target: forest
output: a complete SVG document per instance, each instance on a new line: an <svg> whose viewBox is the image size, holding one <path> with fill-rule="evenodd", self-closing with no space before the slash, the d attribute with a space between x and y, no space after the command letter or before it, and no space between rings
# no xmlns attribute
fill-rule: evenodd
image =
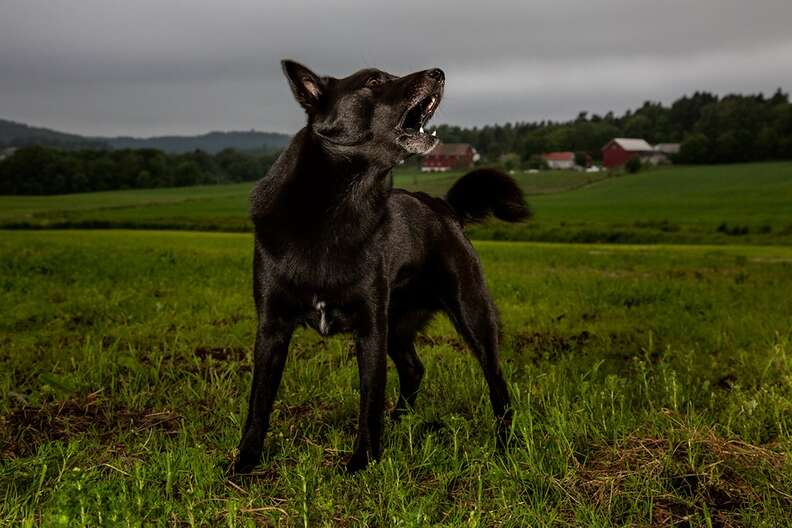
<svg viewBox="0 0 792 528"><path fill-rule="evenodd" d="M756 95L727 95L722 97L708 92L698 92L678 99L667 107L661 103L647 101L637 110L628 110L619 117L610 112L603 116L581 112L574 120L563 122L546 121L508 123L501 125L468 128L446 125L438 126L438 135L447 143L471 143L486 160L496 161L503 155L516 155L525 162L544 152L561 151L586 152L595 160L601 158L601 148L613 137L643 138L651 144L664 143L681 143L681 153L676 161L688 164L729 163L778 159L792 159L792 105L789 101L789 94L779 89L772 96Z"/></svg>
<svg viewBox="0 0 792 528"><path fill-rule="evenodd" d="M788 94L778 89L771 97L761 94L720 96L707 92L699 92L678 99L668 106L658 102L646 102L639 108L617 116L611 111L603 116L582 112L573 120L562 122L549 121L508 123L469 128L447 125L437 126L438 136L446 143L470 143L478 150L484 163L531 167L542 152L573 151L600 160L602 147L613 137L642 138L652 143L681 142L681 150L673 162L685 164L713 164L792 159L792 107ZM33 145L21 148L0 162L0 194L39 195L136 188L171 187L251 181L263 176L277 157L277 152L262 149L253 151L226 148L214 154L198 149L188 152L164 152L158 149L102 148L75 150L53 146Z"/></svg>
<svg viewBox="0 0 792 528"><path fill-rule="evenodd" d="M217 184L256 180L265 174L277 156L277 152L244 152L233 149L225 149L214 155L198 150L189 153L171 154L153 149L85 150L73 151L41 146L22 147L0 163L0 194L33 195L58 194L138 188L177 187L205 184Z"/></svg>

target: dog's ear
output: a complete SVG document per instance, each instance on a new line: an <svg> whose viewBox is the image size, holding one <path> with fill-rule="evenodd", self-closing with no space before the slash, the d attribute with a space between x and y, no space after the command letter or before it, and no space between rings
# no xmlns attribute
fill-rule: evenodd
<svg viewBox="0 0 792 528"><path fill-rule="evenodd" d="M309 113L315 111L318 105L324 89L324 84L320 77L304 66L296 62L289 60L283 60L281 63L283 71L288 81L295 98L300 105Z"/></svg>

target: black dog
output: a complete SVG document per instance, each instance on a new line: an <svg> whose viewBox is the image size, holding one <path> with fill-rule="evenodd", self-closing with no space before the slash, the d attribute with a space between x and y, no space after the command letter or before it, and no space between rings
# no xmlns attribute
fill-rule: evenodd
<svg viewBox="0 0 792 528"><path fill-rule="evenodd" d="M499 446L506 441L512 414L507 386L498 363L498 321L495 308L486 290L479 260L463 231L464 223L483 219L490 214L508 221L519 221L530 215L520 190L511 178L495 170L476 170L464 176L450 190L445 200L392 188L391 169L411 155L428 153L439 141L422 130L441 100L445 78L440 68L399 77L370 68L341 79L321 77L295 62L285 61L281 64L295 97L308 114L308 125L299 131L264 179L258 182L251 196L251 214L255 226L254 259L254 297L259 320L254 353L254 371L247 418L234 471L247 472L259 461L272 407L283 371L291 336L296 325L307 325L325 336L343 331L355 334L360 382L359 430L355 450L346 468L355 472L380 456L386 380L386 353L398 369L400 392L396 414L413 406L424 370L413 345L414 338L437 311L445 311L476 356L484 372L498 426Z"/></svg>

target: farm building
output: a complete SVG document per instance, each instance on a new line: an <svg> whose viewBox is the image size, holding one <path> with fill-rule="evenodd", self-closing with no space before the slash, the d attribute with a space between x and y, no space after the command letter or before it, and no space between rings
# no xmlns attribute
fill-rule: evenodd
<svg viewBox="0 0 792 528"><path fill-rule="evenodd" d="M574 152L550 152L542 154L542 157L550 169L571 169L575 168L575 156Z"/></svg>
<svg viewBox="0 0 792 528"><path fill-rule="evenodd" d="M0 160L3 160L11 156L16 152L17 148L13 147L9 147L5 148L0 148Z"/></svg>
<svg viewBox="0 0 792 528"><path fill-rule="evenodd" d="M464 143L452 143L446 144L440 143L422 159L421 170L424 172L442 172L454 169L463 169L471 167L475 161L479 160L479 155L471 145Z"/></svg>
<svg viewBox="0 0 792 528"><path fill-rule="evenodd" d="M654 148L643 139L627 138L614 138L604 146L602 150L603 156L603 165L608 168L612 168L622 166L629 160L635 157L639 157L642 162L652 163L652 158L655 154Z"/></svg>
<svg viewBox="0 0 792 528"><path fill-rule="evenodd" d="M659 143L654 146L654 150L657 152L661 152L667 155L674 155L680 153L680 143Z"/></svg>
<svg viewBox="0 0 792 528"><path fill-rule="evenodd" d="M680 151L680 143L661 143L654 146L654 153L649 162L655 165L671 163L671 156L678 154Z"/></svg>

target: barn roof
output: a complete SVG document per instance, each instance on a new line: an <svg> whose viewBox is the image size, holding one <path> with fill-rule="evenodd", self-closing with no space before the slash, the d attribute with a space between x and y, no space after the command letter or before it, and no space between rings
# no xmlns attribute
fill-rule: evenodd
<svg viewBox="0 0 792 528"><path fill-rule="evenodd" d="M575 156L574 152L549 152L542 155L546 161L574 161Z"/></svg>
<svg viewBox="0 0 792 528"><path fill-rule="evenodd" d="M465 155L472 148L470 144L464 143L440 143L426 155L435 155L458 156Z"/></svg>
<svg viewBox="0 0 792 528"><path fill-rule="evenodd" d="M623 149L628 152L649 152L653 151L653 147L643 139L631 138L615 138L603 148L607 148L612 143L616 143Z"/></svg>

